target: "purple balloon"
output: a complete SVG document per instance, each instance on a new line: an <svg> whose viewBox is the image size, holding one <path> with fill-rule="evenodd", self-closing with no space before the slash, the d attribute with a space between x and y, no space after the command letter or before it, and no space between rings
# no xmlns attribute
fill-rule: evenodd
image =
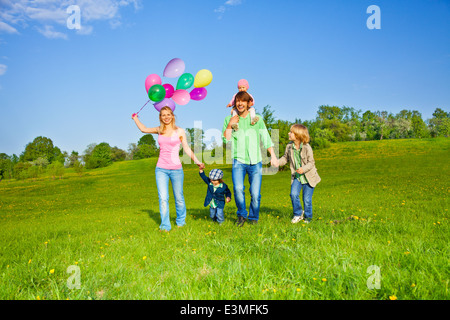
<svg viewBox="0 0 450 320"><path fill-rule="evenodd" d="M154 104L155 109L159 112L163 107L167 106L173 110L171 111L174 111L176 106L174 101L169 98L164 98L162 101L155 103Z"/></svg>
<svg viewBox="0 0 450 320"><path fill-rule="evenodd" d="M184 61L178 58L173 58L175 59L170 60L168 64L166 66L163 73L163 76L171 78L175 78L178 77L183 74L185 69L185 65Z"/></svg>
<svg viewBox="0 0 450 320"><path fill-rule="evenodd" d="M205 98L207 94L207 90L203 87L199 88L196 88L191 91L190 94L191 99L198 101L199 101Z"/></svg>
<svg viewBox="0 0 450 320"><path fill-rule="evenodd" d="M170 84L164 84L163 87L165 88L166 92L165 98L169 98L172 97L173 94L175 90L173 86Z"/></svg>

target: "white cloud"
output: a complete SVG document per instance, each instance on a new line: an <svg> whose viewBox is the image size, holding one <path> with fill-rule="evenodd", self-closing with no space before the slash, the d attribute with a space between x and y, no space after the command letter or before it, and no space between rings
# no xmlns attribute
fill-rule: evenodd
<svg viewBox="0 0 450 320"><path fill-rule="evenodd" d="M19 33L20 28L26 28L33 24L42 34L49 38L61 38L65 39L68 37L64 33L67 29L67 20L70 16L66 11L69 6L76 5L80 8L81 22L81 29L76 30L77 34L91 34L93 28L90 23L96 21L109 21L111 28L118 28L121 24L120 8L132 5L137 11L142 7L141 0L31 0L20 0L16 1L8 0L0 0L0 32L11 33ZM57 31L55 27L65 29Z"/></svg>
<svg viewBox="0 0 450 320"><path fill-rule="evenodd" d="M221 20L224 14L227 10L229 6L237 6L242 4L242 0L227 0L224 4L215 9L214 8L214 12L219 14L218 18Z"/></svg>
<svg viewBox="0 0 450 320"><path fill-rule="evenodd" d="M0 32L8 33L12 34L14 33L18 33L17 29L16 29L13 27L4 22L0 21Z"/></svg>
<svg viewBox="0 0 450 320"><path fill-rule="evenodd" d="M229 0L224 3L227 5L238 5L242 4L242 0Z"/></svg>
<svg viewBox="0 0 450 320"><path fill-rule="evenodd" d="M83 24L81 24L80 29L79 29L75 32L80 35L90 35L92 33L93 29L93 28L94 27Z"/></svg>
<svg viewBox="0 0 450 320"><path fill-rule="evenodd" d="M222 6L218 7L218 8L214 10L214 12L219 13L224 13L226 11L226 7L225 6Z"/></svg>
<svg viewBox="0 0 450 320"><path fill-rule="evenodd" d="M0 64L0 76L4 75L6 73L7 67L6 65L2 64Z"/></svg>
<svg viewBox="0 0 450 320"><path fill-rule="evenodd" d="M45 25L43 29L42 28L38 28L38 31L46 37L50 39L67 39L67 35L61 32L55 31L53 26L49 25Z"/></svg>

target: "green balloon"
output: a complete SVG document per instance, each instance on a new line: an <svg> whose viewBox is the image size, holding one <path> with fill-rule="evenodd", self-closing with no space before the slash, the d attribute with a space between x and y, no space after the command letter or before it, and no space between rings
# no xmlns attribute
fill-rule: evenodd
<svg viewBox="0 0 450 320"><path fill-rule="evenodd" d="M166 92L165 88L162 85L156 84L149 88L148 95L149 99L155 102L159 102L163 100L165 98Z"/></svg>
<svg viewBox="0 0 450 320"><path fill-rule="evenodd" d="M188 73L185 73L181 75L178 80L177 83L176 89L186 89L190 88L193 84L194 82L194 78L192 74Z"/></svg>

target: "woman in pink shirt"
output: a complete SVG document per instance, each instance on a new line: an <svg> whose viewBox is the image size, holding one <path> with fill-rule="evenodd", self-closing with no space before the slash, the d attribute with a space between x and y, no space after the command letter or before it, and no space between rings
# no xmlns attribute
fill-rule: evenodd
<svg viewBox="0 0 450 320"><path fill-rule="evenodd" d="M159 199L159 206L161 218L160 230L167 231L171 230L169 211L169 179L172 184L177 216L176 221L177 226L181 227L185 225L186 209L183 192L184 173L182 167L179 155L180 143L186 153L202 170L205 166L196 157L190 148L187 142L185 131L175 125L175 116L169 107L163 107L160 112L159 117L160 123L160 127L147 128L141 123L136 115L132 118L142 133L158 134L158 143L160 147L160 153L155 171L156 181Z"/></svg>

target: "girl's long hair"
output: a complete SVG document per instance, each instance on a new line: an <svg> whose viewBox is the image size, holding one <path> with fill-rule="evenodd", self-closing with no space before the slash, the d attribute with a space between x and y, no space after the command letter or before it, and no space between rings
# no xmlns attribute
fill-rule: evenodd
<svg viewBox="0 0 450 320"><path fill-rule="evenodd" d="M175 130L178 129L178 128L175 123L175 115L173 111L170 107L166 106L162 107L159 114L160 125L159 130L159 134L164 134L168 126L170 125L174 131ZM165 125L162 120L161 117L161 115L163 111L168 111L173 115L171 123L169 125ZM180 140L181 142L182 140L182 136L179 136Z"/></svg>

